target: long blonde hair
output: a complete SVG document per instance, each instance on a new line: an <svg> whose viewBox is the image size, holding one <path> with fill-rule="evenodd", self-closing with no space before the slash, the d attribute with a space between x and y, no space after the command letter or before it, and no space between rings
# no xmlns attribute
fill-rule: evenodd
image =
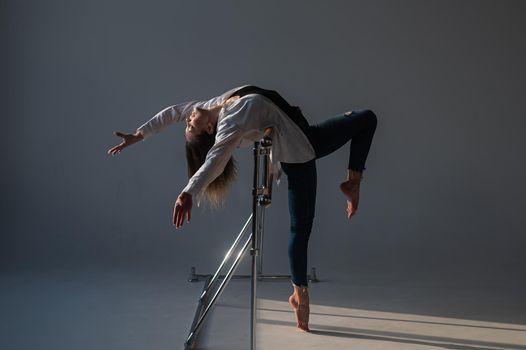
<svg viewBox="0 0 526 350"><path fill-rule="evenodd" d="M216 132L210 134L204 132L199 135L193 137L192 141L186 141L186 146L187 170L188 178L191 178L204 163L208 152L215 143ZM216 208L224 204L224 198L227 191L232 182L235 180L237 172L235 158L231 156L222 173L215 179L211 182L205 190L205 197L207 201L212 207Z"/></svg>

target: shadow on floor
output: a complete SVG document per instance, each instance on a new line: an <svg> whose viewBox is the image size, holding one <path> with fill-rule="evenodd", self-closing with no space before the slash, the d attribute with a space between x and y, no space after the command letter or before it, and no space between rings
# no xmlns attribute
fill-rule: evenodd
<svg viewBox="0 0 526 350"><path fill-rule="evenodd" d="M372 340L404 343L416 345L437 346L443 347L448 349L461 350L486 350L490 348L518 350L525 350L526 346L511 344L492 342L486 342L443 337L427 336L405 333L368 330L364 329L350 328L334 326L327 326L310 324L311 334L323 336L347 338ZM265 324L295 327L295 323L291 322L265 319L258 319L258 323Z"/></svg>

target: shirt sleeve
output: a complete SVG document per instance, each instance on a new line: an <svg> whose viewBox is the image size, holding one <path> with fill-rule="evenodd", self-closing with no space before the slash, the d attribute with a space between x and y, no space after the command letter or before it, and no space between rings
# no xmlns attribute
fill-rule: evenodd
<svg viewBox="0 0 526 350"><path fill-rule="evenodd" d="M145 139L152 135L160 132L173 123L181 121L186 119L196 107L208 109L216 105L224 103L231 93L240 87L237 87L211 99L202 101L189 101L169 106L160 111L150 119L139 127L136 131L142 134L144 139Z"/></svg>
<svg viewBox="0 0 526 350"><path fill-rule="evenodd" d="M198 105L199 101L190 101L170 106L165 108L156 114L150 119L138 128L137 127L137 132L142 133L144 140L154 134L158 133L163 130L167 127L174 122L178 122L187 118L196 106Z"/></svg>
<svg viewBox="0 0 526 350"><path fill-rule="evenodd" d="M204 163L190 179L187 185L182 191L191 194L199 202L201 199L207 186L221 174L233 153L240 143L243 136L243 131L234 124L217 135L215 143L208 152Z"/></svg>

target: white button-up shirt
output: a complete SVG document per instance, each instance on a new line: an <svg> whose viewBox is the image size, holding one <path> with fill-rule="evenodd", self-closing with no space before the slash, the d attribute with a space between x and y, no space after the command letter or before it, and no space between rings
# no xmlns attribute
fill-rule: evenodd
<svg viewBox="0 0 526 350"><path fill-rule="evenodd" d="M296 123L267 97L257 94L248 94L224 106L219 112L215 142L207 154L204 164L198 170L190 179L183 191L189 193L199 202L206 188L216 177L220 175L236 148L249 146L263 137L265 128L273 127L271 156L275 175L278 183L281 174L279 162L296 163L302 163L315 158L315 152L310 142ZM136 130L146 139L151 135L159 132L172 123L181 121L186 119L196 107L208 109L218 104L222 104L237 90L248 85L244 85L230 90L220 95L205 101L190 101L170 106L162 110Z"/></svg>

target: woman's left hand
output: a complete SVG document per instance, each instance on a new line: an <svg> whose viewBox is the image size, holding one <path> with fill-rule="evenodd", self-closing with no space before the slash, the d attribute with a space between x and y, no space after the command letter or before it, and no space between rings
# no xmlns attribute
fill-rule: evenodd
<svg viewBox="0 0 526 350"><path fill-rule="evenodd" d="M173 215L173 223L177 229L183 226L185 215L188 223L190 222L192 205L192 195L183 191L178 197L175 203Z"/></svg>

